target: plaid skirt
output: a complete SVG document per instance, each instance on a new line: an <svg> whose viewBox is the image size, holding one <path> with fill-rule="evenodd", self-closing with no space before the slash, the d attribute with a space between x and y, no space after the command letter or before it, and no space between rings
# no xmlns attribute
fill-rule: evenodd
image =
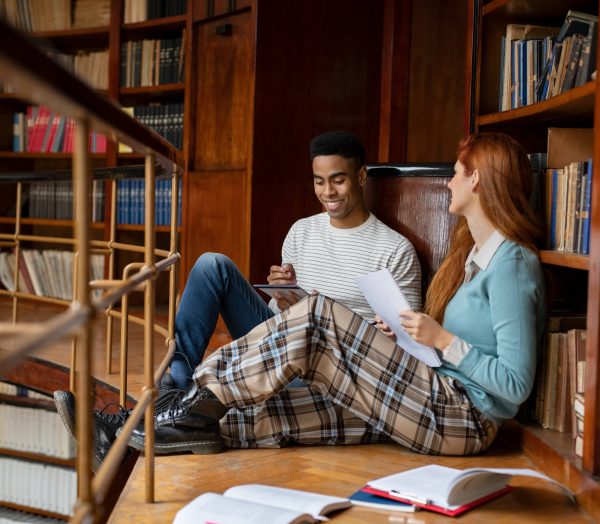
<svg viewBox="0 0 600 524"><path fill-rule="evenodd" d="M280 447L294 444L311 445L334 445L382 442L390 439L414 451L433 454L467 455L484 451L495 438L498 426L484 417L472 404L462 387L451 378L442 376L408 353L351 310L323 295L310 295L289 309L258 326L247 335L219 349L195 370L194 379L199 386L208 386L230 410L221 422L222 437L230 448ZM305 387L286 387L295 377L300 377Z"/></svg>

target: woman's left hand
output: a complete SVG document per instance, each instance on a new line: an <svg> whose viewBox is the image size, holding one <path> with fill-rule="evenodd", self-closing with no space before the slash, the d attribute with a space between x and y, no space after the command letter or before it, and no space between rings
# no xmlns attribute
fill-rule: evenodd
<svg viewBox="0 0 600 524"><path fill-rule="evenodd" d="M440 324L427 314L406 310L400 312L401 323L407 332L413 339L422 344L440 349L444 349L449 345L453 337L453 334L444 329Z"/></svg>

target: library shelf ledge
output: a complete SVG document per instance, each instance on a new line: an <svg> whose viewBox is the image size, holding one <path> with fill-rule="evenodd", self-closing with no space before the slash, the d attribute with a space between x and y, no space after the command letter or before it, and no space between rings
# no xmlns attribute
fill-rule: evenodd
<svg viewBox="0 0 600 524"><path fill-rule="evenodd" d="M74 468L76 464L76 459L65 459L48 455L36 453L28 452L5 448L0 448L0 456L10 457L44 463Z"/></svg>
<svg viewBox="0 0 600 524"><path fill-rule="evenodd" d="M524 125L539 126L547 123L589 126L593 126L593 116L595 93L595 82L592 81L561 94L547 100L526 106L501 112L477 116L477 123L479 127L486 127L501 126L506 123Z"/></svg>
<svg viewBox="0 0 600 524"><path fill-rule="evenodd" d="M73 227L75 223L71 220L48 219L42 218L21 218L21 224L28 225L55 226L53 227ZM0 217L0 224L14 224L16 220L14 217ZM105 226L103 222L94 222L89 225L94 229L104 229Z"/></svg>
<svg viewBox="0 0 600 524"><path fill-rule="evenodd" d="M71 160L73 153L67 152L54 153L28 152L0 151L0 159L20 160L18 159L27 160L35 160L39 159L48 160ZM89 157L92 159L97 159L102 160L106 159L106 153L89 153Z"/></svg>
<svg viewBox="0 0 600 524"><path fill-rule="evenodd" d="M43 516L43 517L47 517L60 520L68 521L70 518L69 516L47 511L36 508L21 505L3 501L0 501L0 507L3 507L16 510Z"/></svg>
<svg viewBox="0 0 600 524"><path fill-rule="evenodd" d="M562 252L551 250L542 250L540 253L540 259L542 263L552 265L560 266L574 269L587 270L589 269L589 257L586 255Z"/></svg>
<svg viewBox="0 0 600 524"><path fill-rule="evenodd" d="M126 87L119 90L119 100L125 106L156 101L165 101L165 98L182 100L185 93L185 83L172 83L170 84L162 84L155 86Z"/></svg>
<svg viewBox="0 0 600 524"><path fill-rule="evenodd" d="M119 224L116 229L123 231L132 231L143 232L145 227L143 224ZM155 228L156 232L163 233L170 233L171 229L170 226L161 225L157 225ZM177 226L177 232L181 232L181 226Z"/></svg>
<svg viewBox="0 0 600 524"><path fill-rule="evenodd" d="M144 36L148 36L153 30L157 30L161 36L168 30L180 30L185 28L187 15L183 14L184 15L179 15L125 24L122 25L122 32L126 38L134 38L138 36L138 33L143 33Z"/></svg>
<svg viewBox="0 0 600 524"><path fill-rule="evenodd" d="M583 469L581 459L574 453L572 433L560 433L556 431L542 428L539 424L531 422L519 422L515 420L510 420L503 423L499 434L499 438L522 452L534 462L543 472L570 488L576 495L578 504L592 515L597 515L600 508L600 482Z"/></svg>
<svg viewBox="0 0 600 524"><path fill-rule="evenodd" d="M108 47L109 37L109 26L97 26L99 27L77 28L71 28L59 30L36 32L30 33L29 36L35 39L40 39L49 40L60 49L72 49Z"/></svg>
<svg viewBox="0 0 600 524"><path fill-rule="evenodd" d="M501 19L507 23L523 23L539 21L540 8L543 12L546 19L556 19L558 24L564 19L565 11L564 2L559 2L544 0L491 0L483 6L482 13L483 17L491 17L497 19ZM571 9L584 10L588 6L584 2L578 1L576 6Z"/></svg>

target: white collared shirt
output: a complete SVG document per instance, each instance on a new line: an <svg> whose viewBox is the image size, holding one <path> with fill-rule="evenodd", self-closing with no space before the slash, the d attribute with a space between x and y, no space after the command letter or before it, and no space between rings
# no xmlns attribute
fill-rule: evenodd
<svg viewBox="0 0 600 524"><path fill-rule="evenodd" d="M499 247L504 242L505 238L499 231L495 230L478 251L476 244L472 249L465 262L465 283L470 282L480 270L486 270ZM448 347L442 349L444 360L456 366L460 363L471 347L468 343L454 335Z"/></svg>

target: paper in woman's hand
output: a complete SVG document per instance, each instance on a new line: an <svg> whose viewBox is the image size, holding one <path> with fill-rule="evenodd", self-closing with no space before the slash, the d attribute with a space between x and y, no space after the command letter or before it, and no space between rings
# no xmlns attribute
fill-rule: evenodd
<svg viewBox="0 0 600 524"><path fill-rule="evenodd" d="M396 336L396 344L412 355L431 367L439 367L441 362L434 348L422 344L414 340L405 330L401 323L399 312L405 310L411 310L410 306L388 270L383 269L379 271L356 277L357 284L372 309L390 328Z"/></svg>

